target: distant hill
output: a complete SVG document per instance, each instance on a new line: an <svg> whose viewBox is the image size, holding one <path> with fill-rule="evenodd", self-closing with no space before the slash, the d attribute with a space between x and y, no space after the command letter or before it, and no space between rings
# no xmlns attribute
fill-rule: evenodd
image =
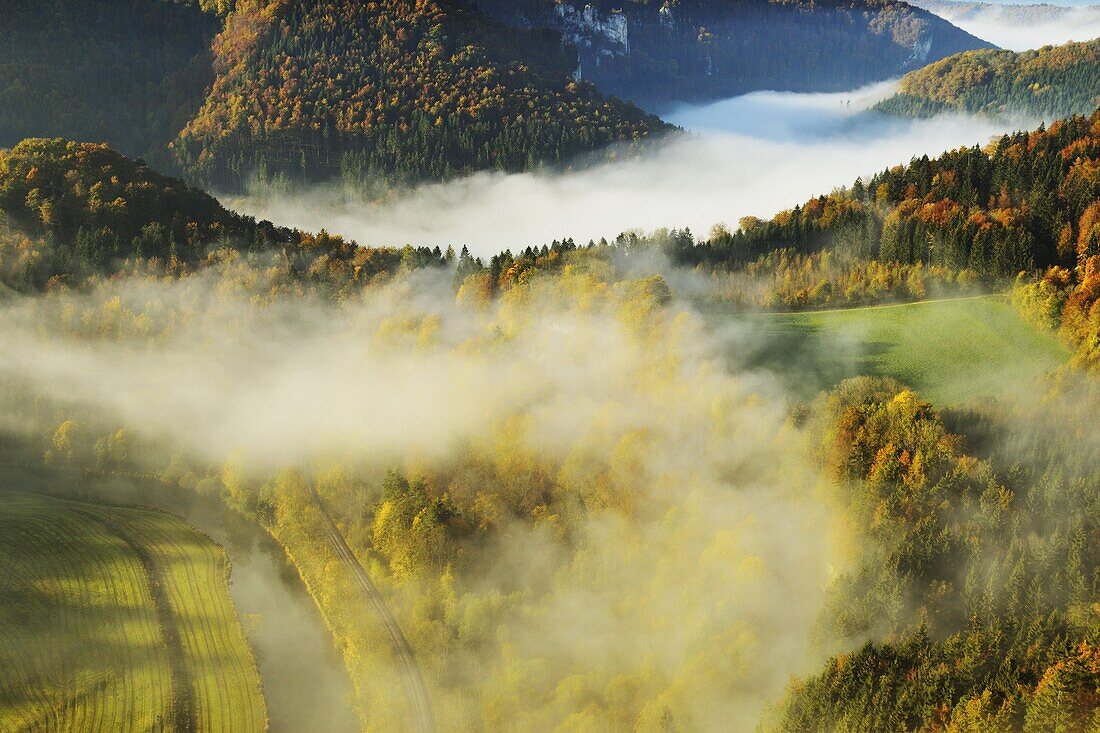
<svg viewBox="0 0 1100 733"><path fill-rule="evenodd" d="M956 55L905 76L900 82L898 94L879 103L875 109L895 116L926 117L945 112L963 112L987 115L1022 115L1050 120L1063 118L1076 114L1091 114L1100 104L1100 39L1088 42L1067 44L1018 53L1004 50L981 50Z"/></svg>
<svg viewBox="0 0 1100 733"><path fill-rule="evenodd" d="M44 3L16 0L5 4L0 47L0 148L32 135L105 142L206 185L237 189L253 175L315 178L379 176L403 180L433 179L480 169L524 170L544 163L559 163L615 142L630 142L671 129L658 119L573 79L577 56L553 32L510 29L452 0L387 0L365 3L354 0L76 0Z"/></svg>
<svg viewBox="0 0 1100 733"><path fill-rule="evenodd" d="M670 252L674 261L690 266L732 267L781 248L810 253L825 248L866 259L971 269L977 277L992 281L1015 277L1019 272L1052 266L1083 267L1088 258L1100 252L1100 203L1100 115L1099 111L1090 118L1076 117L1056 122L1048 128L1006 135L985 147L959 148L932 160L926 155L853 184L852 188L810 200L767 221L744 219L740 231L720 235L705 243Z"/></svg>
<svg viewBox="0 0 1100 733"><path fill-rule="evenodd" d="M158 0L10 0L0 29L0 148L34 136L99 141L206 187L236 191L254 178L382 180L404 183L488 169L514 171L568 163L616 142L632 146L672 128L613 94L651 107L728 96L756 89L838 90L889 77L933 59L984 44L926 12L891 0L868 0L785 3L701 0L581 4L546 0Z"/></svg>
<svg viewBox="0 0 1100 733"><path fill-rule="evenodd" d="M272 1L241 3L213 44L216 80L200 112L190 120L172 147L177 162L195 180L213 185L238 185L258 170L263 177L280 173L296 178L377 175L398 179L439 178L480 169L524 170L544 162L559 163L609 143L638 140L669 129L664 123L628 104L602 96L592 85L574 81L575 55L551 32L512 29L490 20L475 10L448 0L383 0L367 3L350 0Z"/></svg>
<svg viewBox="0 0 1100 733"><path fill-rule="evenodd" d="M606 91L658 112L680 103L709 101L758 90L841 91L894 77L954 53L992 46L928 12L893 0L763 2L754 0L469 0L473 5L501 21L519 27L554 28L579 49L579 75Z"/></svg>
<svg viewBox="0 0 1100 733"><path fill-rule="evenodd" d="M210 195L181 181L154 171L142 160L129 158L104 145L56 139L25 139L9 150L0 150L0 297L7 287L21 292L47 289L59 284L78 287L90 279L132 270L170 276L244 256L257 256L270 275L295 288L305 280L321 288L358 288L366 281L405 269L442 265L448 256L437 248L367 248L322 231L315 234L277 226L229 211Z"/></svg>
<svg viewBox="0 0 1100 733"><path fill-rule="evenodd" d="M79 143L58 139L29 139L0 154L0 278L11 287L39 288L52 278L112 271L116 262L135 256L195 262L217 245L273 247L290 232L257 226L256 221L231 213L206 193L153 171L142 161L128 158L102 144Z"/></svg>

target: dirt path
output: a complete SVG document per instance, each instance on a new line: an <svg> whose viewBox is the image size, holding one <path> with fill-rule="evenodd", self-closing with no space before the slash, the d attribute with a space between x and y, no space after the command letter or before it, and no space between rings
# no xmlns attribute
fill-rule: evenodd
<svg viewBox="0 0 1100 733"><path fill-rule="evenodd" d="M312 493L322 514L329 542L337 556L349 571L354 581L368 599L377 617L385 629L395 658L399 665L409 701L413 718L411 730L421 733L436 733L435 718L430 696L421 670L411 646L402 631L396 619L367 572L351 550L332 518L315 488Z"/></svg>

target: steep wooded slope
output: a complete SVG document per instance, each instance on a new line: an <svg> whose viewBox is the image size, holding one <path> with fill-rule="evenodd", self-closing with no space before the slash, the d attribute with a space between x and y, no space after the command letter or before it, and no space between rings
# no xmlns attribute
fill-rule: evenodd
<svg viewBox="0 0 1100 733"><path fill-rule="evenodd" d="M208 48L219 27L219 20L190 5L157 0L10 0L3 3L3 19L0 23L0 148L9 147L27 137L61 137L91 141L107 141L127 155L141 155L162 164L167 158L166 145L200 105L204 89L213 80Z"/></svg>
<svg viewBox="0 0 1100 733"><path fill-rule="evenodd" d="M628 104L604 97L591 85L574 81L575 55L554 32L513 30L453 0L358 2L350 0L179 0L79 0L39 4L18 0L8 7L0 38L0 148L25 138L55 136L103 143L203 184L236 189L256 175L312 179L346 176L415 180L485 169L522 170L546 163L560 163L615 142L631 142L669 129L667 125Z"/></svg>
<svg viewBox="0 0 1100 733"><path fill-rule="evenodd" d="M173 148L180 165L198 181L235 186L254 174L314 178L377 175L400 179L435 178L482 169L523 170L545 162L558 163L613 142L635 140L668 129L662 122L627 104L604 98L590 85L573 81L574 57L554 33L509 29L449 0L360 2L341 1L246 3L230 16L214 47L218 78L200 113L186 126Z"/></svg>

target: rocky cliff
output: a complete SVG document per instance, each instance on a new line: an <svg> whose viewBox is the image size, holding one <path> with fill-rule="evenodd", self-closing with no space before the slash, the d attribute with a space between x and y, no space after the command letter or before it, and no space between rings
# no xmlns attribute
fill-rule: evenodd
<svg viewBox="0 0 1100 733"><path fill-rule="evenodd" d="M524 28L550 28L562 33L563 41L578 48L578 76L594 83L602 89L659 113L681 102L701 102L763 89L802 91L837 91L892 78L957 52L991 46L926 11L892 0L777 2L748 0L468 0L484 12L503 23Z"/></svg>

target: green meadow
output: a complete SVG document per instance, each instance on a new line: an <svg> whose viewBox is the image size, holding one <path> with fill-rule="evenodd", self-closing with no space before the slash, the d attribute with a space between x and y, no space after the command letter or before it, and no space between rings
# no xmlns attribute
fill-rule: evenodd
<svg viewBox="0 0 1100 733"><path fill-rule="evenodd" d="M256 667L227 590L227 558L222 548L174 516L159 512L102 506L25 494L0 493L0 646L0 730L5 731L262 731L267 729L267 716Z"/></svg>
<svg viewBox="0 0 1100 733"><path fill-rule="evenodd" d="M1064 362L1070 354L1054 334L1043 332L1022 319L1002 296L989 296L828 311L754 315L745 317L757 338L742 339L732 356L742 362L776 371L794 392L805 398L847 377L859 375L891 376L915 389L925 398L941 406L963 405L1036 387L1043 376Z"/></svg>

